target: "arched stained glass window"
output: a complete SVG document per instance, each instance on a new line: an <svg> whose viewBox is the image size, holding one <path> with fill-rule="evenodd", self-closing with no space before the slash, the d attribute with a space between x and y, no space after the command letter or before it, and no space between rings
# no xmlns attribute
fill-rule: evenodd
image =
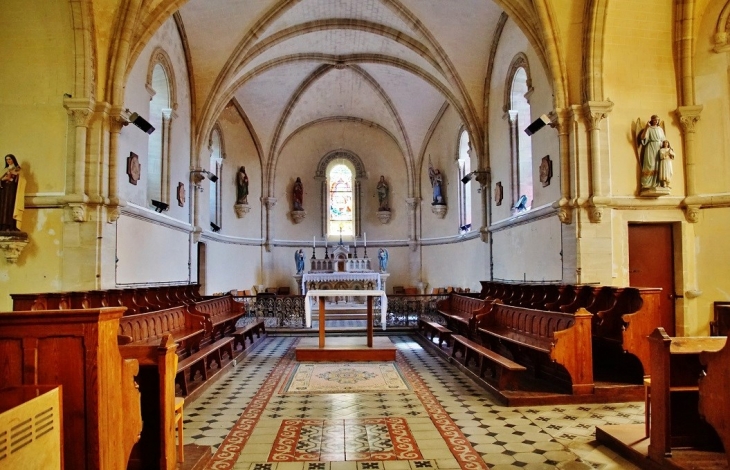
<svg viewBox="0 0 730 470"><path fill-rule="evenodd" d="M353 216L353 173L345 164L336 164L331 169L328 176L329 190L329 198L328 233L331 235L353 235L354 231Z"/></svg>

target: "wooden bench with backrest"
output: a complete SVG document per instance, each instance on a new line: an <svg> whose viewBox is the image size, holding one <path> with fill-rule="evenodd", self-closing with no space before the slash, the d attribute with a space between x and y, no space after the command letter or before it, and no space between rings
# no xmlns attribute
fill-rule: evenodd
<svg viewBox="0 0 730 470"><path fill-rule="evenodd" d="M463 357L464 367L469 368L470 359L474 359L479 371L479 377L484 379L484 374L487 369L491 369L491 378L496 381L497 388L500 390L517 390L519 382L519 374L526 371L527 368L471 340L460 335L452 335L453 344L451 356L455 361L460 354Z"/></svg>
<svg viewBox="0 0 730 470"><path fill-rule="evenodd" d="M182 394L186 396L209 379L215 371L220 369L234 358L233 343L236 339L232 336L224 337L216 341L210 342L213 327L207 318L189 312L189 307L181 306L169 309L126 316L120 320L119 331L120 343L129 349L135 347L137 352L143 356L152 354L149 350L157 348L162 338L168 336L177 344L176 351L180 359L175 370L175 380L179 386Z"/></svg>
<svg viewBox="0 0 730 470"><path fill-rule="evenodd" d="M240 345L241 349L245 349L246 345L245 341L247 337L250 342L250 346L254 344L258 340L266 335L265 323L263 319L262 320L254 321L236 329L232 334L234 338L234 350ZM254 334L256 335L256 339L254 338Z"/></svg>
<svg viewBox="0 0 730 470"><path fill-rule="evenodd" d="M722 451L722 443L715 429L699 416L703 409L706 418L714 415L722 419L727 418L727 411L721 418L722 408L717 408L723 400L727 404L728 390L715 388L727 382L727 374L713 385L711 375L716 376L717 369L713 368L707 371L707 376L700 383L700 378L705 372L701 360L705 359L709 361L710 353L722 350L726 343L726 337L669 337L663 328L657 328L649 337L651 364L651 395L648 457L660 465L665 464L664 457L671 454L673 448L696 449ZM704 399L711 401L700 404L701 386L705 391ZM713 402L712 393L720 393L719 401ZM727 362L719 368L727 373ZM712 411L708 414L707 404L713 405ZM723 354L718 354L716 358L721 358Z"/></svg>
<svg viewBox="0 0 730 470"><path fill-rule="evenodd" d="M180 284L182 285L154 286L145 288L139 287L120 289L47 293L11 294L13 301L13 310L18 311L22 310L73 309L112 307L122 306L127 307L127 315L147 312L171 307L200 300L198 292L199 284Z"/></svg>
<svg viewBox="0 0 730 470"><path fill-rule="evenodd" d="M211 328L211 341L215 341L218 338L222 338L232 333L236 330L236 323L245 313L243 305L235 300L230 294L220 296L199 301L192 304L193 313L203 316L210 322Z"/></svg>
<svg viewBox="0 0 730 470"><path fill-rule="evenodd" d="M703 351L700 355L700 361L705 369L705 374L700 376L699 385L699 413L714 429L722 442L729 465L730 463L730 396L728 392L730 388L730 346L726 339L723 347L718 351Z"/></svg>
<svg viewBox="0 0 730 470"><path fill-rule="evenodd" d="M494 302L481 299L475 296L468 296L451 292L447 298L437 301L436 306L437 312L445 319L447 327L453 332L457 332L468 337L473 337L476 332L476 325L477 317L490 311Z"/></svg>
<svg viewBox="0 0 730 470"><path fill-rule="evenodd" d="M440 349L445 341L447 347L451 346L451 340L452 332L445 326L435 322L430 321L420 318L418 324L419 331L421 331L423 335L429 342L433 342L434 338L438 336L438 345Z"/></svg>
<svg viewBox="0 0 730 470"><path fill-rule="evenodd" d="M190 313L187 306L180 306L162 310L132 315L126 315L120 320L118 334L129 339L124 340L125 344L132 343L139 345L157 345L164 336L171 335L172 340L178 344L178 354L182 357L188 356L199 350L206 332L206 319L202 316ZM212 328L208 325L208 330Z"/></svg>
<svg viewBox="0 0 730 470"><path fill-rule="evenodd" d="M591 314L583 308L572 314L531 309L501 304L495 304L491 313L480 318L478 329L482 342L494 351L499 352L504 349L510 353L517 362L529 365L537 376L549 376L568 389L574 394L590 394L594 392L591 332Z"/></svg>

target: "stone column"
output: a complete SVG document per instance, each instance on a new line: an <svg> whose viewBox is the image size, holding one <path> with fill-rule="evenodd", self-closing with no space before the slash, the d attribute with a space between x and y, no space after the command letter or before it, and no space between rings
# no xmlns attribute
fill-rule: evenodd
<svg viewBox="0 0 730 470"><path fill-rule="evenodd" d="M171 154L170 156L172 142L171 129L172 122L178 116L173 109L164 109L162 112L162 143L163 141L161 159L161 201L170 204L170 178Z"/></svg>
<svg viewBox="0 0 730 470"><path fill-rule="evenodd" d="M416 197L412 198L406 198L406 202L408 207L408 225L409 246L412 251L416 251L418 247L417 210L421 201L421 198Z"/></svg>
<svg viewBox="0 0 730 470"><path fill-rule="evenodd" d="M74 165L73 192L65 196L64 199L68 204L73 220L77 222L82 222L86 221L86 204L88 200L86 193L86 156L87 136L88 126L93 115L93 100L89 99L74 99L68 98L64 100L64 105L67 109L70 119L75 128L74 143Z"/></svg>
<svg viewBox="0 0 730 470"><path fill-rule="evenodd" d="M271 211L272 211L277 202L277 198L271 197L262 197L261 200L264 205L265 209L265 228L264 247L267 252L271 252L271 242L274 237L273 228L271 223L272 217Z"/></svg>
<svg viewBox="0 0 730 470"><path fill-rule="evenodd" d="M561 222L569 225L572 221L572 210L570 206L571 194L570 163L570 144L569 135L571 119L571 109L560 108L551 114L551 127L557 129L559 140L559 145L561 197L554 206L558 207L558 216Z"/></svg>
<svg viewBox="0 0 730 470"><path fill-rule="evenodd" d="M601 223L603 212L607 199L605 196L604 179L601 169L602 164L600 142L600 122L607 117L608 113L612 110L613 102L609 101L589 101L583 104L589 127L590 144L591 180L591 198L590 221L596 223Z"/></svg>
<svg viewBox="0 0 730 470"><path fill-rule="evenodd" d="M700 205L692 202L693 196L697 196L696 177L695 167L696 163L695 138L695 128L700 119L700 114L704 106L699 105L697 106L680 106L677 111L680 121L684 144L684 152L686 191L686 198L684 202L685 210L685 215L688 221L693 223L698 221Z"/></svg>
<svg viewBox="0 0 730 470"><path fill-rule="evenodd" d="M121 115L122 107L113 107L110 113L110 136L109 149L108 192L109 206L107 212L107 222L112 223L119 219L120 213L120 207L126 205L119 199L119 177L118 173L119 159L119 136L123 127L127 122Z"/></svg>

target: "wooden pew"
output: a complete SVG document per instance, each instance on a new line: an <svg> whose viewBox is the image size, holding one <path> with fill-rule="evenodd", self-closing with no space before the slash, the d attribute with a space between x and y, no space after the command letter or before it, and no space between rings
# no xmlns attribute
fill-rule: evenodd
<svg viewBox="0 0 730 470"><path fill-rule="evenodd" d="M438 336L438 345L440 349L444 341L449 348L450 345L452 332L446 327L438 323L425 320L420 317L418 325L419 330L428 341L433 342L434 337Z"/></svg>
<svg viewBox="0 0 730 470"><path fill-rule="evenodd" d="M492 312L481 319L478 329L483 343L493 350L499 352L502 347L508 350L516 361L531 366L536 375L549 375L575 395L594 393L592 346L591 335L591 313L581 308L575 314L537 310L501 304L496 304Z"/></svg>
<svg viewBox="0 0 730 470"><path fill-rule="evenodd" d="M649 457L656 462L661 464L664 458L671 456L672 448L678 447L711 450L721 450L721 443L714 429L700 417L698 404L699 400L699 379L704 370L700 360L700 354L704 351L716 352L725 346L726 337L669 337L661 326L649 336L651 364L651 401ZM723 389L723 397L727 397L727 389Z"/></svg>
<svg viewBox="0 0 730 470"><path fill-rule="evenodd" d="M178 357L175 351L177 346L169 334L152 344L132 343L119 345L122 356L140 362L139 371L137 380L141 397L141 406L142 418L145 424L138 443L133 447L127 470L147 469L174 470L177 464L174 412L175 396L175 379L177 372ZM125 342L128 337L119 336L120 342Z"/></svg>
<svg viewBox="0 0 730 470"><path fill-rule="evenodd" d="M199 293L198 295L199 284L182 284L165 286L135 287L119 289L46 293L11 294L14 311L29 310L44 310L94 308L120 306L127 306L127 314L134 314L181 305L201 300Z"/></svg>
<svg viewBox="0 0 730 470"><path fill-rule="evenodd" d="M438 300L436 304L437 312L444 317L448 329L468 337L474 337L476 330L477 316L488 313L491 309L494 301L483 300L477 297L458 294L452 292L446 299Z"/></svg>
<svg viewBox="0 0 730 470"><path fill-rule="evenodd" d="M453 345L451 357L455 361L460 353L463 358L465 368L469 367L470 359L474 359L479 369L479 377L484 379L484 374L487 369L491 369L491 378L496 381L497 388L500 390L515 390L518 388L519 374L527 370L525 367L483 346L460 335L452 335Z"/></svg>
<svg viewBox="0 0 730 470"><path fill-rule="evenodd" d="M710 323L710 334L713 336L727 336L730 331L730 302L724 301L714 301L713 308L714 318Z"/></svg>
<svg viewBox="0 0 730 470"><path fill-rule="evenodd" d="M172 340L176 342L181 356L188 356L200 349L200 345L206 332L206 319L201 316L189 313L187 306L180 306L162 310L132 315L127 315L120 319L118 334L130 338L124 342L145 346L157 346L165 335L171 335Z"/></svg>
<svg viewBox="0 0 730 470"><path fill-rule="evenodd" d="M134 381L139 369L138 361L123 358L117 345L117 329L124 307L78 310L53 310L17 311L0 313L0 357L4 363L0 370L0 383L5 387L28 385L62 385L64 468L77 470L126 470L132 447L139 437L142 427L139 392Z"/></svg>
<svg viewBox="0 0 730 470"><path fill-rule="evenodd" d="M222 338L234 332L236 323L245 313L242 304L234 300L233 296L228 294L221 296L195 302L192 306L192 312L198 315L205 317L211 327L211 340L214 341L218 338Z"/></svg>
<svg viewBox="0 0 730 470"><path fill-rule="evenodd" d="M730 466L730 347L725 339L725 345L717 352L707 351L700 353L700 362L705 368L705 373L699 378L699 412L701 417L713 427L722 442L728 461Z"/></svg>

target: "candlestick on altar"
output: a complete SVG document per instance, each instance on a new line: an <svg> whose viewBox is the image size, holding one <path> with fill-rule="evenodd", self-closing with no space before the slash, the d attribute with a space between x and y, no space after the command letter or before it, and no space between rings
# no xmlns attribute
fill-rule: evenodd
<svg viewBox="0 0 730 470"><path fill-rule="evenodd" d="M316 246L316 236L313 236L313 248L317 247Z"/></svg>

